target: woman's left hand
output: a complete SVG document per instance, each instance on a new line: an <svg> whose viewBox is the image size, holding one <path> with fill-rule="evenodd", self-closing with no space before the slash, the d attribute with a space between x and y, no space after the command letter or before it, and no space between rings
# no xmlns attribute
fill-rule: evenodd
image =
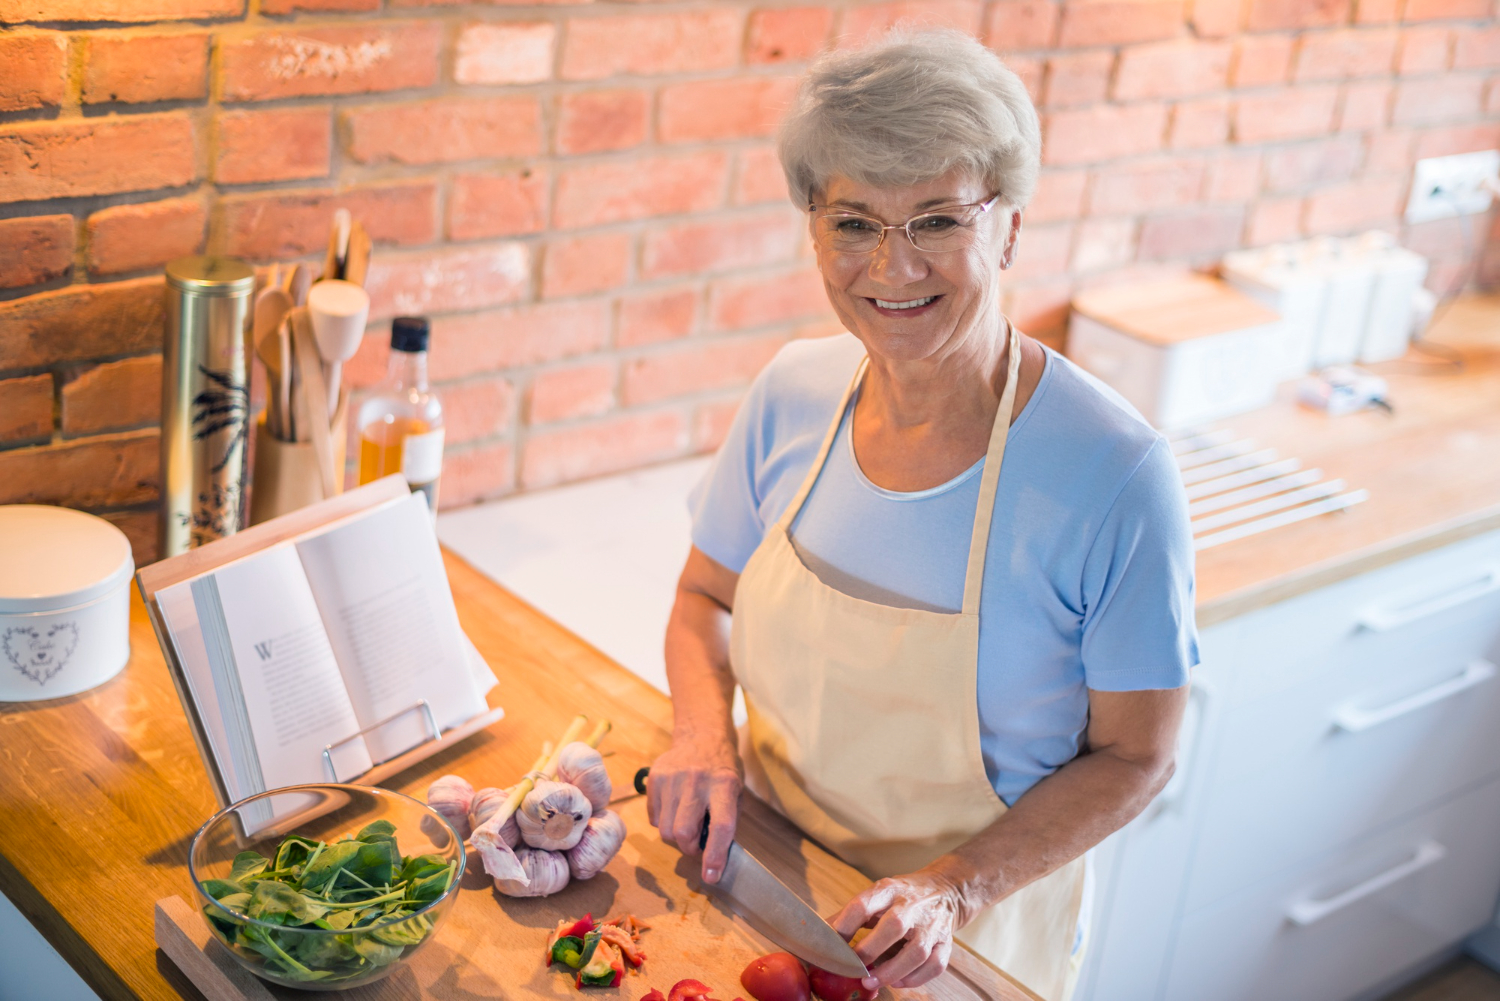
<svg viewBox="0 0 1500 1001"><path fill-rule="evenodd" d="M829 922L847 939L864 926L874 929L854 950L870 969L871 976L862 983L871 990L880 987L913 988L932 980L945 971L953 946L953 934L967 917L959 889L950 879L928 868L911 874L882 879L855 897ZM878 966L874 962L899 943L904 943L897 952Z"/></svg>

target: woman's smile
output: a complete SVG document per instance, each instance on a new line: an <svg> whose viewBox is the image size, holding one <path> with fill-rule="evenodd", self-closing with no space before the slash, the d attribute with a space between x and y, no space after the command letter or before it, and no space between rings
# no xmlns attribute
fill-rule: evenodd
<svg viewBox="0 0 1500 1001"><path fill-rule="evenodd" d="M926 315L934 311L944 297L940 294L901 299L893 298L862 297L880 315L893 318L906 319Z"/></svg>

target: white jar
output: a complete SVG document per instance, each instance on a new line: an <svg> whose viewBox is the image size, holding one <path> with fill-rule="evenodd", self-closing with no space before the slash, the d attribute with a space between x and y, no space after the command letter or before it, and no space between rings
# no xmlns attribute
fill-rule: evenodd
<svg viewBox="0 0 1500 1001"><path fill-rule="evenodd" d="M0 505L0 702L32 701L62 697L93 688L120 673L129 658L129 588L134 569L129 541L118 528L101 518L71 509L42 505Z"/></svg>

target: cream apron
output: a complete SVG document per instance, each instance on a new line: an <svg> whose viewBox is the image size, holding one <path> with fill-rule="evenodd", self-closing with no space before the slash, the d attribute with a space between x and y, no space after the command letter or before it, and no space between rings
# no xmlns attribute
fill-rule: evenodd
<svg viewBox="0 0 1500 1001"><path fill-rule="evenodd" d="M1019 337L1011 328L1007 377L984 463L960 614L885 606L850 596L826 585L803 564L789 540L789 529L818 478L867 361L862 361L839 405L806 478L778 522L767 532L739 577L732 615L731 664L745 695L749 720L740 737L748 787L837 854L875 879L915 871L992 824L1008 809L988 780L981 755L977 693L980 599L989 530L1018 381ZM1070 995L1079 964L1072 952L1084 888L1085 862L1080 858L989 908L963 928L958 938L1049 1001L1063 1001Z"/></svg>

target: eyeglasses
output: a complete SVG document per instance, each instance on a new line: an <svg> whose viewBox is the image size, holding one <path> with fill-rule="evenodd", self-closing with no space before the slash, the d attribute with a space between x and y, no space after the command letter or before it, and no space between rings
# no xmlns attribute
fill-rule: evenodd
<svg viewBox="0 0 1500 1001"><path fill-rule="evenodd" d="M984 201L954 206L913 216L902 224L888 225L870 216L848 211L828 211L814 217L814 238L819 245L833 252L856 255L874 253L882 244L888 230L904 230L912 246L921 252L938 253L962 250L973 244L977 235L979 218L998 202L1000 192ZM816 212L821 206L810 204L809 211Z"/></svg>

